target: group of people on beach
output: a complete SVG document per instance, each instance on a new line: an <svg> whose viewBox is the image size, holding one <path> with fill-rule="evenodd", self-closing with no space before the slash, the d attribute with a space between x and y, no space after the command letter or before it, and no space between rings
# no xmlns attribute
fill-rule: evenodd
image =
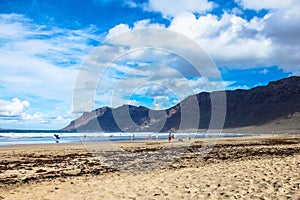
<svg viewBox="0 0 300 200"><path fill-rule="evenodd" d="M169 143L170 142L171 142L172 139L174 139L174 134L173 134L170 132L168 136ZM152 136L150 133L148 136L148 140L152 140ZM158 135L156 134L155 138L156 136L156 140L158 140Z"/></svg>
<svg viewBox="0 0 300 200"><path fill-rule="evenodd" d="M170 141L171 143L172 139L174 139L174 134L173 134L170 132L168 136L169 143ZM54 134L54 138L56 139L56 143L59 143L60 137L58 134ZM149 133L148 140L152 140L152 135L150 134ZM131 137L131 141L135 139L135 135L133 134ZM84 142L86 142L86 135L84 135ZM156 135L156 140L158 140L158 135Z"/></svg>

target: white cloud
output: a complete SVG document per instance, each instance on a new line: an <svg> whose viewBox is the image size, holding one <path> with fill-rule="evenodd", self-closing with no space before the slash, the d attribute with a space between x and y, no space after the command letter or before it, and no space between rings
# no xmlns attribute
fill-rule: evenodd
<svg viewBox="0 0 300 200"><path fill-rule="evenodd" d="M44 124L50 126L56 125L59 128L61 128L68 124L72 119L73 115L72 117L71 111L66 111L64 107L63 109L64 109L61 113L60 109L56 108L55 110L48 112L44 113L40 112L35 112L31 114L26 112L22 113L21 117L18 122L18 123L23 124L33 124L39 125ZM51 127L53 128L55 128L56 127Z"/></svg>
<svg viewBox="0 0 300 200"><path fill-rule="evenodd" d="M156 23L150 23L152 22L148 19L144 19L146 20L141 20L134 23L134 29L149 28L165 28L165 25L160 24Z"/></svg>
<svg viewBox="0 0 300 200"><path fill-rule="evenodd" d="M0 30L1 39L0 40L0 63L1 67L0 72L0 77L1 93L10 96L17 96L29 94L37 97L47 99L64 100L71 98L75 79L81 64L87 54L88 54L92 47L88 45L88 40L96 37L88 32L92 30L76 30L60 29L56 27L46 27L38 25L21 15L11 14L0 14L0 26L6 28Z"/></svg>
<svg viewBox="0 0 300 200"><path fill-rule="evenodd" d="M286 1L278 0L236 0L236 2L240 3L244 8L257 10L268 9L281 9L279 10L285 9L289 9L298 1L296 0L284 0Z"/></svg>
<svg viewBox="0 0 300 200"><path fill-rule="evenodd" d="M194 13L201 14L205 13L213 8L214 4L213 3L206 0L175 0L177 1L169 0L149 0L148 4L144 5L144 9L148 11L154 11L162 13L163 17L167 18L171 18L175 16L184 12L189 12Z"/></svg>
<svg viewBox="0 0 300 200"><path fill-rule="evenodd" d="M33 124L33 120L45 125L39 128L48 126L51 128L61 128L73 117L65 114L71 109L71 102L73 95L74 84L79 70L84 59L93 48L92 44L96 42L98 37L93 32L97 29L93 26L83 30L62 29L54 26L39 25L22 15L16 14L0 14L0 90L2 97L6 99L16 97L23 99L28 99L32 102L31 107L27 109L26 113L18 113L18 118L11 119L2 117L0 123L5 123L7 127L11 123L11 127L15 127L17 124L11 122L17 120L20 126L30 122ZM55 105L64 109L59 113L55 113L51 111Z"/></svg>
<svg viewBox="0 0 300 200"><path fill-rule="evenodd" d="M20 122L21 121L26 123L30 122L28 123L33 123L42 124L48 122L47 117L46 115L40 112L37 112L32 114L28 114L26 113L22 114Z"/></svg>
<svg viewBox="0 0 300 200"><path fill-rule="evenodd" d="M153 105L153 109L157 110L169 108L174 105L171 104L171 103L168 95L163 95L165 96L155 96L154 99Z"/></svg>
<svg viewBox="0 0 300 200"><path fill-rule="evenodd" d="M140 6L134 1L132 0L124 0L124 5L126 6L130 6L128 7L135 8Z"/></svg>
<svg viewBox="0 0 300 200"><path fill-rule="evenodd" d="M170 6L173 2L161 1L149 1L148 5L143 7L153 11L161 12L163 16L169 18L171 23L167 29L172 30L185 35L199 44L212 58L217 65L243 69L272 66L276 65L283 69L294 74L300 74L300 39L300 16L300 3L290 0L283 6L281 1L264 1L259 5L258 1L250 1L244 0L238 2L245 8L258 10L265 9L270 9L268 14L261 18L253 17L250 21L241 17L244 10L235 8L233 12L229 13L225 12L222 16L216 16L212 14L203 14L207 10L212 8L201 9L202 15L196 17L195 14L200 12L200 10L196 11L189 8L188 3L183 5L183 2L176 3L175 7ZM145 77L134 77L122 80L116 98L119 103L125 100L121 94L124 88L133 88L132 91L139 92L141 96L146 91L151 91L151 95L158 97L170 94L170 91L165 90L165 94L158 85L170 88L175 88L176 92L181 95L189 95L183 92L188 90L182 86L187 86L193 89L193 93L200 92L208 88L213 88L218 89L220 82L210 82L202 77L189 80L185 79L185 72L188 67L182 63L178 62L174 56L169 56L160 52L152 57L150 53L146 51L141 51L130 55L132 59L141 59L141 61L146 58L159 63L177 70L184 77L179 77L175 75L169 70L160 71L154 80L153 74L147 74L147 70L137 69L130 71L134 74L144 74ZM121 38L114 40L115 44L119 43L129 48L139 46L141 41L134 38ZM156 42L166 49L171 47L166 45L169 38L165 37L153 37L149 33L148 40L155 43ZM151 24L149 20L145 20L134 23L133 31L137 28L149 27ZM123 66L118 64L115 69L122 71L127 74L132 66ZM223 82L223 86L228 88L235 82ZM177 46L183 46L187 45L176 38ZM147 80L149 84L151 79L145 79L151 77L153 84L147 85ZM185 52L192 52L187 46ZM262 69L261 73L268 73L268 71ZM161 107L156 102L154 107ZM129 27L128 25L125 30L128 31ZM144 41L146 46L148 45L147 41ZM173 63L181 63L177 66Z"/></svg>
<svg viewBox="0 0 300 200"><path fill-rule="evenodd" d="M27 101L21 101L21 100L17 98L13 98L11 101L7 101L3 100L0 99L0 116L5 117L16 117L20 116L30 107L30 103Z"/></svg>
<svg viewBox="0 0 300 200"><path fill-rule="evenodd" d="M5 128L31 128L44 129L42 128L51 129L58 129L63 127L67 125L71 121L73 116L70 110L66 110L65 108L61 109L57 107L55 110L51 111L44 112L36 111L34 113L30 107L31 104L26 100L21 100L18 98L14 98L10 101L0 99L0 127Z"/></svg>
<svg viewBox="0 0 300 200"><path fill-rule="evenodd" d="M266 23L272 15L267 15L263 18L259 18L255 17L249 21L238 16L231 14L225 12L221 18L210 14L205 15L197 18L193 13L187 12L178 15L173 18L170 25L167 29L183 34L195 41L207 52L218 66L226 66L247 68L256 67L259 65L266 65L268 66L277 64L276 59L273 63L273 58L278 56L273 54L276 47L272 38L266 36L263 31L266 27ZM155 35L148 34L148 41L142 41L145 42L144 46L147 46L149 42L156 43L167 50L176 51L177 47L175 49L176 44L179 48L185 48L185 52L193 52L193 49L183 42L176 38L176 43L172 46L174 47L168 46L169 40L175 38L159 37L155 37ZM133 38L121 38L114 40L115 43L119 43L125 46L141 46L140 41ZM170 64L171 58L167 59L160 51L160 55L155 55L158 61ZM145 27L149 27L149 20L144 20L134 24L139 24L139 28ZM128 26L121 24L112 29L113 30L119 26L126 27L126 31L128 31ZM179 69L185 69L181 65ZM179 63L177 59L174 63ZM137 29L134 25L133 30Z"/></svg>
<svg viewBox="0 0 300 200"><path fill-rule="evenodd" d="M128 25L126 24L120 24L118 25L117 25L111 29L110 29L106 38L110 38L125 32L130 31L130 29Z"/></svg>
<svg viewBox="0 0 300 200"><path fill-rule="evenodd" d="M140 5L130 0L126 0L125 4L131 7L143 7L145 10L159 12L170 21L170 27L160 24L154 24L148 19L141 20L134 23L133 28L126 24L120 24L109 30L106 38L110 39L119 34L144 28L155 28L171 30L183 34L199 44L213 59L220 66L246 68L277 65L286 71L300 74L300 11L300 2L296 0L281 1L277 0L236 0L242 7L234 8L231 13L224 13L221 17L206 13L216 6L211 1L203 0L180 0L175 2L170 0L149 0L147 4ZM93 47L89 44L89 39L98 40L94 33L95 27L83 30L72 30L35 24L32 20L17 14L0 14L0 91L5 99L15 97L22 99L30 99L32 106L14 112L23 120L31 121L35 120L41 123L52 122L63 123L70 115L63 114L66 110L57 111L37 112L38 108L36 106L40 100L55 100L61 102L71 102L74 85L80 65ZM179 57L165 50L170 50L174 52L179 48L188 53L191 59L198 55L193 54L193 47L177 38L159 37L154 34L150 34L140 40L133 37L115 38L110 46L103 47L99 53L105 57L88 58L89 65L96 67L85 75L90 76L96 79L95 74L105 69L106 65L119 55L137 47L146 46L151 43L162 47L162 50L150 51L143 49L131 53L114 62L106 72L106 77L103 77L103 91L98 94L98 100L106 105L110 103L112 95L116 104L129 102L128 97L132 92L147 92L157 98L154 107L162 107L165 102L175 100L161 98L172 90L180 98L190 94L202 91L208 88L216 88L219 82L207 82L205 74L215 74L215 71L203 70L204 76L186 80L186 77L195 75L195 71ZM250 20L242 19L243 8L256 10L267 9L269 13L262 18L255 17ZM159 68L153 69L148 67L156 63L160 64ZM223 82L225 87L233 83ZM169 45L171 41L177 41L174 45ZM115 48L114 44L120 44L119 48ZM164 90L160 86L166 87L170 90ZM128 88L133 90L128 92ZM63 107L61 103L58 107ZM151 82L153 85L146 84ZM188 92L187 88L192 89Z"/></svg>
<svg viewBox="0 0 300 200"><path fill-rule="evenodd" d="M121 23L115 26L111 29L108 32L106 39L110 39L116 36L121 34L132 30L129 26L129 25ZM161 24L155 23L150 23L152 22L148 19L143 19L145 20L141 20L134 22L134 27L133 29L151 28L165 28L165 26Z"/></svg>
<svg viewBox="0 0 300 200"><path fill-rule="evenodd" d="M259 62L268 57L271 52L271 41L258 33L262 29L264 21L268 16L262 19L254 18L249 22L246 20L240 17L226 13L219 19L213 15L200 16L198 19L191 13L185 13L178 16L173 19L169 28L173 30L186 35L195 41L206 50L216 63L218 65L232 65L248 67Z"/></svg>
<svg viewBox="0 0 300 200"><path fill-rule="evenodd" d="M133 67L114 64L103 74L99 83L98 92L96 98L98 101L116 107L125 104L130 104L134 101L135 105L141 104L155 109L164 108L168 108L174 105L188 96L199 92L221 90L228 85L232 84L232 82L228 83L224 83L209 81L207 77L200 77L192 79L188 79L180 72L185 70L178 71L171 65L168 66L151 64L152 65L142 65ZM117 78L114 73L122 72L122 74ZM136 95L143 100L135 99L131 99ZM148 99L146 102L144 98ZM222 86L219 84L225 84Z"/></svg>
<svg viewBox="0 0 300 200"><path fill-rule="evenodd" d="M110 30L107 36L108 40L99 48L94 51L95 55L92 55L86 62L86 70L88 75L82 77L87 80L94 86L98 80L96 77L100 79L96 100L99 104L110 105L114 107L131 102L133 94L147 97L154 100L153 105L145 103L147 106L156 108L161 107L167 108L172 104L166 104L166 99L161 97L168 97L169 101L174 105L174 99L181 100L185 98L189 95L203 91L222 90L222 83L209 84L208 77L212 77L216 78L218 74L211 61L202 50L199 50L199 46L191 40L180 34L170 31L163 30L160 26L158 29L156 24L150 24L150 20L143 20L135 23L131 30L127 24L120 24ZM89 111L90 107L82 107L80 101L78 104L79 110ZM84 88L83 92L86 94L87 90L95 90L93 86ZM191 81L185 77L199 77ZM192 66L190 62L194 62L197 61L196 65ZM206 77L206 84L204 81L200 76ZM159 97L165 101L155 101ZM79 96L87 97L83 93ZM154 29L147 29L154 26ZM79 85L86 85L84 82ZM173 41L175 36L176 42ZM135 30L132 32L128 31Z"/></svg>
<svg viewBox="0 0 300 200"><path fill-rule="evenodd" d="M195 6L191 10L190 5L201 5L195 1L185 1L175 2L152 0L144 7L151 11L155 11L159 12L170 20L171 24L168 29L176 31L189 37L201 45L219 66L226 66L238 68L249 68L263 66L272 66L277 65L286 72L291 72L294 74L300 74L300 22L300 1L296 0L289 0L285 1L277 0L235 0L242 7L233 9L230 13L225 12L221 17L205 12L218 5L207 5L206 9L199 9ZM268 14L261 18L257 17L253 17L250 21L242 17L245 9L250 9L258 11L263 9L267 10ZM198 13L202 10L202 14L196 17L194 13Z"/></svg>
<svg viewBox="0 0 300 200"><path fill-rule="evenodd" d="M197 18L191 13L184 13L175 17L171 22L170 29L186 35L195 41L204 48L218 66L225 66L243 68L249 68L261 66L272 66L276 65L288 72L299 73L300 69L299 62L300 64L300 23L300 16L299 12L292 12L293 8L290 10L285 10L281 12L276 11L272 11L262 18L255 17L249 21L233 14L226 13L220 18L210 14ZM295 4L294 6L300 10L300 4Z"/></svg>

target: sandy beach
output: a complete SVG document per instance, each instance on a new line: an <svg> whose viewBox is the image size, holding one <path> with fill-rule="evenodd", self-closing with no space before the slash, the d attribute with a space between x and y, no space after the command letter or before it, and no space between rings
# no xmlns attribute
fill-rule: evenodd
<svg viewBox="0 0 300 200"><path fill-rule="evenodd" d="M281 136L272 136L241 138L225 138L215 141L211 149L205 153L205 141L199 139L191 142L186 146L183 142L173 141L171 145L166 141L144 141L113 144L117 148L112 150L103 144L104 148L98 153L93 145L72 144L31 145L0 147L0 199L81 199L300 199L300 135L283 135Z"/></svg>

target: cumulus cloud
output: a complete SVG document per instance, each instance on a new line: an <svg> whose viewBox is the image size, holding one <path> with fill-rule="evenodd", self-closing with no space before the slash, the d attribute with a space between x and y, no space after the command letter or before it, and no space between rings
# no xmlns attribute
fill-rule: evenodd
<svg viewBox="0 0 300 200"><path fill-rule="evenodd" d="M128 25L121 24L111 29L104 44L96 49L85 64L83 73L80 74L79 79L83 81L77 86L86 86L78 91L80 96L84 98L80 100L85 104L78 102L78 110L87 111L91 109L91 105L86 103L85 99L89 93L92 98L98 82L98 87L96 100L99 104L118 106L132 101L131 97L137 95L142 98L143 95L151 100L146 106L158 108L158 102L162 103L161 107L170 107L166 103L166 95L173 105L175 96L177 101L181 100L190 95L202 91L222 90L221 83L216 87L217 84L205 84L186 78L189 77L196 77L196 79L202 76L206 77L208 82L208 78L218 79L217 70L209 58L197 44L190 39L178 33L160 28L148 29L141 29L144 24L147 28L148 19L138 23L128 32ZM159 97L165 101L155 101ZM174 37L177 39L174 44ZM135 102L139 101L134 98Z"/></svg>
<svg viewBox="0 0 300 200"><path fill-rule="evenodd" d="M211 9L214 5L201 9L194 6L195 11L189 8L189 3L195 3L195 1L187 1L179 3L173 8L170 1L166 7L167 1L159 2L153 0L143 7L149 11L154 11L162 13L162 15L170 20L170 25L164 28L186 35L202 47L218 66L226 66L232 68L247 69L260 67L277 66L287 72L291 72L294 74L299 74L300 52L299 40L300 34L299 15L300 4L294 0L290 0L284 4L280 1L266 1L239 0L235 1L241 6L238 8L233 8L232 12L225 12L220 16L204 13ZM170 88L175 89L178 94L180 100L181 95L188 95L187 87L194 93L205 91L210 91L211 88L217 89L219 82L213 82L209 80L205 80L206 76L187 79L187 75L188 65L176 57L161 53L153 56L149 65L153 66L156 62L167 67L163 70L158 70L155 76L146 70L132 65L126 65L126 63L118 63L114 69L122 74L115 83L121 82L116 89L116 94L120 94L128 88L140 95L150 96L151 98L158 97L167 96L171 94ZM243 18L244 9L258 10L267 9L268 13L262 17L254 17L250 19ZM124 42L115 40L114 43L121 43L128 48L140 45L135 38L121 38ZM145 51L134 53L130 55L132 59L140 59L144 61L152 57L150 52ZM168 39L167 37L152 37L149 35L149 41L155 41L163 46ZM130 96L130 91L127 95L115 95L119 103L123 101ZM136 27L131 28L123 24L116 28L123 27L123 32L136 29ZM140 28L151 26L146 19L145 23L138 23ZM229 88L235 82L222 82L223 86ZM179 45L185 46L180 40L175 40ZM261 73L269 73L263 67ZM162 107L155 102L153 107ZM128 76L131 73L142 76ZM174 70L181 75L176 77ZM192 52L187 47L185 52ZM129 78L124 78L125 73ZM164 46L167 50L170 47ZM189 74L193 77L193 73ZM195 15L201 13L202 15Z"/></svg>
<svg viewBox="0 0 300 200"><path fill-rule="evenodd" d="M5 123L7 127L12 120L16 120L21 124L31 121L35 121L41 124L51 124L55 128L61 128L73 117L66 114L71 107L71 103L74 86L75 81L82 62L97 42L97 37L93 32L97 29L93 26L83 30L62 29L54 26L39 25L23 15L15 14L0 14L0 54L0 92L3 98L7 99L16 96L22 99L27 99L34 103L30 107L25 105L17 107L13 105L14 109L19 108L19 110L11 110L1 111L1 116L0 124ZM55 105L64 109L59 114L51 111ZM48 102L56 102L53 105ZM8 116L10 115L16 115L16 117ZM20 102L16 100L14 104ZM17 124L11 124L12 127Z"/></svg>
<svg viewBox="0 0 300 200"><path fill-rule="evenodd" d="M249 67L254 66L257 64L261 64L262 60L267 59L271 53L272 55L272 43L269 39L260 34L260 31L263 27L264 20L268 19L268 15L261 19L255 18L249 21L235 15L224 13L220 19L213 15L200 16L198 19L191 13L185 13L180 15L179 15L173 19L169 28L172 30L179 32L186 35L194 40L206 50L210 56L211 56L218 66L227 65L234 65L240 67Z"/></svg>
<svg viewBox="0 0 300 200"><path fill-rule="evenodd" d="M89 44L90 38L96 38L91 34L87 34L93 30L72 30L62 29L55 27L47 27L33 23L31 20L22 15L12 14L0 14L0 26L6 28L1 28L0 33L1 37L0 54L0 63L1 67L0 72L0 89L1 93L10 96L30 95L45 99L66 100L66 97L71 98L73 86L81 63L84 59L86 55L92 48Z"/></svg>
<svg viewBox="0 0 300 200"><path fill-rule="evenodd" d="M264 66L278 66L286 72L291 72L296 75L300 73L300 69L299 65L300 61L300 22L300 2L296 0L289 0L285 1L275 0L235 0L239 6L226 11L220 17L208 12L219 5L202 3L206 9L196 8L201 4L194 1L184 1L176 2L176 5L170 6L173 2L152 0L148 2L144 8L148 8L149 11L154 11L159 12L171 21L168 29L176 31L189 37L195 41L204 48L207 53L211 56L218 66L226 66L236 68L250 68ZM243 14L246 9L258 11L264 10L268 13L262 17L255 16L251 19L243 18ZM189 5L193 5L194 10L190 9Z"/></svg>
<svg viewBox="0 0 300 200"><path fill-rule="evenodd" d="M124 0L124 5L132 8L135 8L140 6L138 3L132 0Z"/></svg>
<svg viewBox="0 0 300 200"><path fill-rule="evenodd" d="M130 0L126 0L124 4L131 7L140 7L148 11L159 12L171 22L169 26L152 23L150 19L146 19L135 22L132 27L127 24L119 24L109 30L106 38L110 43L94 50L103 56L98 58L96 53L87 59L85 63L91 66L89 71L80 70L90 82L79 82L76 89L86 91L80 95L89 94L94 94L98 75L102 73L101 90L98 91L96 99L101 105L109 105L113 99L116 105L131 102L138 103L138 99L128 98L133 94L150 96L153 100L153 107L163 107L169 102L174 102L175 97L167 96L174 91L177 100L190 94L208 90L208 88L218 89L220 83L204 79L211 75L218 75L217 71L202 67L201 77L188 61L196 57L200 60L199 53L192 52L195 48L178 37L171 38L164 35L157 36L149 31L147 36L129 35L122 37L114 37L126 32L145 28L166 29L185 35L203 48L218 66L223 66L245 69L277 65L286 71L296 74L300 74L300 11L300 2L296 0L288 0L283 2L279 0L236 0L239 6L218 16L208 13L217 5L208 0L180 0L175 2L170 0L151 0L141 5ZM95 26L84 30L72 30L39 25L22 15L14 14L0 14L0 91L4 98L30 96L30 103L34 99L54 100L64 102L71 100L75 81L81 63L93 47L91 40L96 42L97 38L94 34ZM67 117L56 111L47 113L30 111L20 99L18 103L23 105L18 111L8 110L1 107L1 115L11 116L15 115L25 120L38 120L42 123L48 120L64 121ZM247 9L259 11L265 8L268 12L264 17L243 18L243 12ZM188 53L187 59L173 54L178 49L182 49L181 54ZM163 48L154 51L146 48L150 43ZM142 46L146 47L126 54L130 50ZM230 86L233 82L223 82L224 87ZM173 44L169 45L170 41L177 41ZM263 68L261 73L268 73ZM202 63L203 67L208 63Z"/></svg>
<svg viewBox="0 0 300 200"><path fill-rule="evenodd" d="M119 106L123 104L130 104L133 102L137 105L144 105L155 109L164 108L168 108L176 104L188 96L199 92L220 90L232 83L218 82L211 81L206 77L195 77L191 79L188 78L181 72L185 70L178 71L171 65L157 65L152 63L151 65L145 65L135 66L134 68L130 68L130 66L124 66L115 64L106 70L106 73L102 75L100 80L96 99L102 102L106 99L106 105ZM121 70L122 74L117 79L115 75L115 70Z"/></svg>
<svg viewBox="0 0 300 200"><path fill-rule="evenodd" d="M71 111L65 111L65 107L63 112L59 111L61 110L57 108L55 110L48 112L42 113L44 112L35 112L31 114L26 112L24 113L22 113L19 123L35 124L38 125L45 124L49 126L50 125L60 125L60 127L58 128L64 127L63 126L68 124L72 118L73 117Z"/></svg>
<svg viewBox="0 0 300 200"><path fill-rule="evenodd" d="M297 1L298 0L288 0L284 1L278 0L236 0L236 2L237 2L245 8L249 9L253 9L258 11L264 9L273 9L277 10L278 9L282 10L283 9L291 9L293 6Z"/></svg>
<svg viewBox="0 0 300 200"><path fill-rule="evenodd" d="M42 124L48 122L47 117L46 115L40 112L35 112L37 113L30 114L24 113L21 115L21 120L19 120L26 123L30 122L28 123L33 123Z"/></svg>
<svg viewBox="0 0 300 200"><path fill-rule="evenodd" d="M109 30L107 36L106 34L106 39L109 39L132 30L129 26L128 24L124 24L122 23L115 26ZM160 24L156 23L150 23L152 22L148 19L143 19L145 20L141 20L134 22L133 30L134 29L152 28L165 28L165 25Z"/></svg>
<svg viewBox="0 0 300 200"><path fill-rule="evenodd" d="M27 101L21 101L21 100L17 98L13 98L11 101L7 101L0 99L0 116L5 117L18 117L22 115L30 106L30 103Z"/></svg>
<svg viewBox="0 0 300 200"><path fill-rule="evenodd" d="M0 99L0 126L6 128L11 128L17 126L21 128L39 128L37 129L46 128L54 129L57 128L61 128L69 123L73 116L71 110L65 109L66 108L61 109L57 107L57 108L51 111L47 111L42 112L38 111L34 111L34 109L31 109L31 105L29 101L25 100L22 100L18 98L14 98L10 101Z"/></svg>
<svg viewBox="0 0 300 200"><path fill-rule="evenodd" d="M288 72L292 72L299 75L300 51L300 23L299 25L300 16L299 12L300 4L294 1L294 4L291 3L289 7L284 6L283 8L278 5L267 4L275 9L270 9L268 14L261 18L253 17L250 21L231 13L225 13L220 17L210 14L205 15L197 18L193 13L189 12L183 13L174 17L169 28L170 29L186 35L194 40L205 49L218 66L226 66L238 68L250 68L262 66L278 66ZM250 6L246 7L254 8Z"/></svg>
<svg viewBox="0 0 300 200"><path fill-rule="evenodd" d="M148 19L143 19L145 20L140 20L134 23L134 27L135 29L144 28L165 28L165 25L160 24L156 23L150 23L152 22Z"/></svg>
<svg viewBox="0 0 300 200"><path fill-rule="evenodd" d="M120 34L126 32L130 30L129 25L125 24L119 24L113 27L113 28L109 30L108 35L107 34L106 38L110 38Z"/></svg>
<svg viewBox="0 0 300 200"><path fill-rule="evenodd" d="M148 11L154 11L162 13L163 17L167 18L171 18L175 16L184 12L189 12L199 14L201 14L205 13L213 8L214 4L210 1L204 0L179 0L175 1L171 0L149 0L148 4L144 5L144 9Z"/></svg>

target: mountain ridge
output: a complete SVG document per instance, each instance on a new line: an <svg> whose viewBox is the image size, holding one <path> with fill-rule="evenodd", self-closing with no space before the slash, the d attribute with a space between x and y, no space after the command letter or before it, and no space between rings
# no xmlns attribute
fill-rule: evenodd
<svg viewBox="0 0 300 200"><path fill-rule="evenodd" d="M235 129L249 127L257 127L272 123L279 120L284 125L284 119L289 119L293 117L297 117L300 112L300 76L292 76L290 77L271 82L265 86L257 86L248 90L241 89L209 92L203 92L189 96L173 107L163 110L154 110L141 106L125 105L115 108L106 107L98 108L90 112L86 112L80 117L72 121L69 125L62 129L63 130L93 131L116 132L137 132L142 131L161 132L182 130L195 129L208 129L211 121L212 111L211 106L211 96L220 94L225 91L226 97L226 116L224 124L224 129ZM181 126L182 118L184 114L190 119L185 120L184 126ZM200 113L199 122L194 122L197 117L197 109ZM191 99L196 99L198 103L190 103ZM186 108L183 110L189 114L181 112L181 108ZM297 131L300 127L296 126L294 127Z"/></svg>

